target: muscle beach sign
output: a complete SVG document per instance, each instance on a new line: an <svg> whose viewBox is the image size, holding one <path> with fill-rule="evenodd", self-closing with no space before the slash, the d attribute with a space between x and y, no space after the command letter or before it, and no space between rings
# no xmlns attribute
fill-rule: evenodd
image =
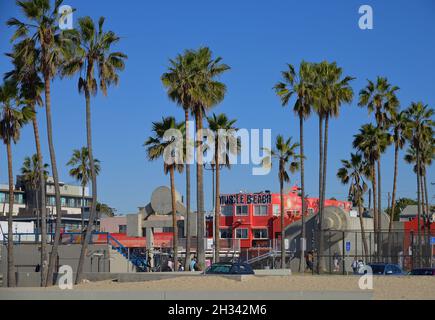
<svg viewBox="0 0 435 320"><path fill-rule="evenodd" d="M272 199L271 198L271 194L269 193L254 193L250 194L239 194L221 195L220 198L220 204L222 205L245 204L245 205L250 204L270 204Z"/></svg>

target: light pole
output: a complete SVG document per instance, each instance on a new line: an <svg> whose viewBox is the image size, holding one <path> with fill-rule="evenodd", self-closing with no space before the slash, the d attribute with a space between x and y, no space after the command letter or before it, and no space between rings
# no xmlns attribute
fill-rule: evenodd
<svg viewBox="0 0 435 320"><path fill-rule="evenodd" d="M213 261L217 261L217 259L214 248L215 245L218 240L218 235L215 234L215 222L216 224L214 212L215 210L215 164L210 163L206 163L203 165L205 170L211 170L212 172L212 218L213 216L212 222L213 220L212 226L212 230L213 244L212 248L213 252Z"/></svg>

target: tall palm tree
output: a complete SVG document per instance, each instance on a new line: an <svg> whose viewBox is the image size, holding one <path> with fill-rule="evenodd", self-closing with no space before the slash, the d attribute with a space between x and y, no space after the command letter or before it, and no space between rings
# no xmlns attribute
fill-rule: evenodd
<svg viewBox="0 0 435 320"><path fill-rule="evenodd" d="M337 176L343 184L349 184L349 194L351 198L354 205L358 206L358 211L360 223L361 233L364 251L364 255L367 259L369 253L368 246L366 238L364 225L363 218L363 197L368 188L364 178L367 174L367 165L361 154L356 153L351 153L350 160L341 160L342 164L342 167L338 169Z"/></svg>
<svg viewBox="0 0 435 320"><path fill-rule="evenodd" d="M91 180L92 173L90 166L90 159L88 150L85 146L80 149L75 149L70 159L67 163L67 166L73 167L69 171L69 175L78 181L81 185L82 189L81 212L81 230L84 231L85 230L84 225L85 198L85 189ZM98 159L94 159L94 167L96 176L98 176L100 169L100 162ZM88 226L91 226L93 222L89 216Z"/></svg>
<svg viewBox="0 0 435 320"><path fill-rule="evenodd" d="M266 167L271 167L274 159L278 161L279 168L278 169L278 177L280 185L280 216L281 238L281 268L284 269L286 265L285 262L285 223L284 216L285 218L284 205L284 183L288 183L290 179L288 172L293 173L299 169L300 162L298 161L301 154L297 154L296 149L300 146L299 143L292 143L292 137L290 137L286 140L282 135L277 135L275 143L275 149L264 149L265 153L265 157L263 159L263 165Z"/></svg>
<svg viewBox="0 0 435 320"><path fill-rule="evenodd" d="M32 157L25 157L21 169L21 173L23 177L25 182L30 186L33 191L35 195L36 205L38 212L41 211L40 196L41 191L40 186L40 173L39 158L37 154L33 154ZM48 171L49 165L45 163L42 167L43 167L43 178L45 181L48 177ZM41 216L40 225L41 226L46 223Z"/></svg>
<svg viewBox="0 0 435 320"><path fill-rule="evenodd" d="M377 181L375 173L375 165L381 154L387 148L390 138L388 134L383 130L370 124L365 124L359 129L359 133L354 136L353 147L361 152L367 162L370 171L370 175L372 184L373 194L376 195L377 189ZM376 196L373 197L374 211L373 224L375 232L375 247L378 246L375 253L379 254L380 247L378 230L376 227L381 216L381 212L377 210Z"/></svg>
<svg viewBox="0 0 435 320"><path fill-rule="evenodd" d="M164 163L164 172L166 175L169 171L170 177L171 195L173 234L173 253L175 270L178 270L178 234L176 208L176 204L175 171L182 172L184 157L183 158L184 149L182 145L179 149L177 145L171 150L170 149L172 144L177 142L174 137L168 141L164 134L168 134L168 130L178 130L184 135L184 123L177 123L174 117L166 117L160 122L153 122L153 136L149 137L145 142L144 145L147 149L147 156L150 161L156 160L163 157Z"/></svg>
<svg viewBox="0 0 435 320"><path fill-rule="evenodd" d="M432 119L435 113L434 109L428 107L421 102L412 102L410 106L405 110L406 114L410 120L410 144L415 149L417 186L417 209L418 229L417 239L418 253L418 264L422 267L422 251L421 226L420 224L422 208L421 195L421 184L422 152L425 148L424 144L431 139L433 139L433 132L434 122Z"/></svg>
<svg viewBox="0 0 435 320"><path fill-rule="evenodd" d="M220 246L220 188L220 172L221 166L225 166L230 167L230 160L229 158L230 154L237 154L240 149L240 142L236 135L237 128L233 126L237 120L231 120L224 114L217 115L213 113L213 116L207 118L209 129L215 134L214 143L214 161L212 164L215 169L215 195L214 238L214 252L215 262L219 262Z"/></svg>
<svg viewBox="0 0 435 320"><path fill-rule="evenodd" d="M317 267L318 273L323 263L322 255L324 250L323 224L323 215L326 187L327 161L329 119L332 117L338 117L342 103L350 103L353 98L353 90L349 83L355 78L348 76L342 78L342 68L338 67L335 62L331 63L324 61L315 65L314 105L319 117L319 131L322 131L322 118L324 121L323 147L322 144L322 132L319 133L319 145L320 155L319 174L321 177L321 183L319 199L318 235L318 246L319 259L317 259Z"/></svg>
<svg viewBox="0 0 435 320"><path fill-rule="evenodd" d="M204 226L204 199L203 176L203 162L201 149L203 149L201 132L203 127L203 119L206 115L207 110L221 102L224 99L226 91L226 85L216 79L231 67L221 62L222 57L212 58L212 52L207 46L194 51L194 81L195 85L192 91L192 109L195 119L197 158L196 166L197 190L197 251L199 268L204 269L205 265Z"/></svg>
<svg viewBox="0 0 435 320"><path fill-rule="evenodd" d="M7 287L15 287L16 284L14 259L13 250L13 217L14 195L14 180L12 166L12 150L11 145L12 143L16 144L20 137L20 130L34 115L32 110L27 106L23 106L20 100L16 84L11 81L7 81L0 88L0 104L1 108L0 129L0 136L7 149L8 172L9 194L8 230L7 253Z"/></svg>
<svg viewBox="0 0 435 320"><path fill-rule="evenodd" d="M65 50L65 61L62 67L61 74L71 76L80 72L78 84L78 89L80 93L84 93L86 105L86 124L87 146L91 174L90 178L92 189L92 200L90 210L90 217L89 221L93 223L96 214L97 192L97 186L95 162L93 156L91 114L91 95L97 95L98 86L106 97L108 87L113 84L118 84L119 80L118 72L124 69L127 56L123 52L112 51L113 47L121 38L112 31L104 31L103 27L105 19L103 16L98 19L98 28L90 17L86 16L78 19L78 30L70 31L64 35L74 44L66 48L71 50ZM86 249L91 237L92 227L86 229L86 235L82 247L77 270L76 283L78 283L81 279Z"/></svg>
<svg viewBox="0 0 435 320"><path fill-rule="evenodd" d="M376 121L377 127L383 130L387 130L389 126L389 118L391 114L397 113L397 109L399 105L399 101L395 93L399 90L399 87L391 85L386 77L377 77L376 82L368 80L368 85L359 92L359 101L358 105L362 107L367 107L369 113L374 113ZM382 209L381 173L381 154L377 160L378 191L377 194L378 199L377 200L378 206L377 210L381 215ZM381 223L382 219L378 219L376 229L381 230L382 228Z"/></svg>
<svg viewBox="0 0 435 320"><path fill-rule="evenodd" d="M195 64L195 53L191 50L187 50L182 54L178 54L175 59L170 59L170 65L167 72L164 73L161 78L163 84L167 90L167 94L169 98L183 108L185 116L185 136L184 138L186 147L185 162L186 188L186 253L184 270L188 271L190 266L191 234L191 227L192 223L191 219L190 198L190 166L191 158L189 132L189 113L193 110L192 97L194 95L193 90L195 87L196 73Z"/></svg>
<svg viewBox="0 0 435 320"><path fill-rule="evenodd" d="M314 68L313 64L303 61L302 61L299 68L299 72L297 73L292 65L288 63L288 69L282 72L281 73L283 80L282 82L278 82L274 87L276 93L280 98L282 106L287 106L292 96L295 95L296 99L293 109L299 118L300 152L299 156L300 164L301 186L301 198L302 202L301 215L302 219L301 223L302 227L301 234L302 241L301 250L299 270L304 273L303 263L305 254L306 233L305 226L305 215L306 211L305 194L304 165L304 142L303 127L304 121L310 114L314 96L313 82L314 78Z"/></svg>
<svg viewBox="0 0 435 320"><path fill-rule="evenodd" d="M391 205L391 212L389 226L389 233L391 234L394 219L394 215L396 202L397 180L398 172L398 161L399 151L404 147L408 134L409 120L405 112L403 111L397 113L392 112L390 122L392 133L392 137L394 145L394 170L393 187Z"/></svg>
<svg viewBox="0 0 435 320"><path fill-rule="evenodd" d="M58 22L61 16L58 12L59 8L62 4L63 0L56 0L53 7L50 4L50 0L25 0L17 2L27 20L25 23L16 18L12 18L7 21L7 25L17 28L12 37L13 42L19 38L29 38L35 41L35 45L40 53L38 70L42 75L44 86L48 144L49 148L52 172L54 182L56 209L56 213L57 217L55 234L49 262L46 282L46 286L53 284L53 276L58 254L58 248L60 240L61 216L61 205L59 181L53 137L52 119L51 112L51 82L57 71L62 59L62 49L67 42L61 37Z"/></svg>
<svg viewBox="0 0 435 320"><path fill-rule="evenodd" d="M35 115L32 120L36 150L36 156L38 157L39 171L39 182L40 186L34 190L39 190L39 194L40 208L40 214L42 223L40 228L41 238L41 286L45 286L46 280L48 263L47 246L46 206L45 171L41 147L38 122L36 116L36 105L43 106L41 94L44 86L39 75L38 70L40 63L40 50L36 48L36 44L34 39L27 38L14 45L13 52L7 55L12 59L14 69L4 75L6 79L11 79L18 84L20 92L20 96L33 111Z"/></svg>

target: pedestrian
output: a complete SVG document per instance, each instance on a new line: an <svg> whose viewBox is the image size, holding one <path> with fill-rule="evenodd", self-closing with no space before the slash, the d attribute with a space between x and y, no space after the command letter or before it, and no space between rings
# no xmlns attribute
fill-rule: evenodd
<svg viewBox="0 0 435 320"><path fill-rule="evenodd" d="M358 274L358 269L359 269L357 257L355 256L353 261L351 265L351 267L353 271L354 274Z"/></svg>
<svg viewBox="0 0 435 320"><path fill-rule="evenodd" d="M310 251L306 254L306 265L307 269L310 269L308 270L313 271L313 253L314 252Z"/></svg>
<svg viewBox="0 0 435 320"><path fill-rule="evenodd" d="M333 258L334 268L334 272L338 272L340 270L339 261L339 256L337 252L335 252Z"/></svg>
<svg viewBox="0 0 435 320"><path fill-rule="evenodd" d="M178 263L178 271L180 272L184 271L184 267L181 260L179 260Z"/></svg>
<svg viewBox="0 0 435 320"><path fill-rule="evenodd" d="M193 257L193 259L191 259L190 266L190 271L193 271L191 272L195 271L196 259L196 257Z"/></svg>
<svg viewBox="0 0 435 320"><path fill-rule="evenodd" d="M167 271L174 271L174 264L172 260L172 258L169 258L167 263L168 267L169 270Z"/></svg>

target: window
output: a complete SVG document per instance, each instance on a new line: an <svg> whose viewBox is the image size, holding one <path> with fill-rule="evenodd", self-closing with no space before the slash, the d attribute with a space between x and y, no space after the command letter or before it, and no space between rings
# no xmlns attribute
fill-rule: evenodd
<svg viewBox="0 0 435 320"><path fill-rule="evenodd" d="M223 239L228 239L232 238L232 232L230 228L220 228L220 238Z"/></svg>
<svg viewBox="0 0 435 320"><path fill-rule="evenodd" d="M253 238L256 239L268 239L268 229L266 228L259 228L257 229L253 229Z"/></svg>
<svg viewBox="0 0 435 320"><path fill-rule="evenodd" d="M235 235L237 239L247 239L248 237L248 229L244 228L239 228L237 229L236 230L236 235Z"/></svg>
<svg viewBox="0 0 435 320"><path fill-rule="evenodd" d="M248 206L246 205L238 205L240 206L236 206L236 216L247 216L248 214Z"/></svg>
<svg viewBox="0 0 435 320"><path fill-rule="evenodd" d="M221 206L221 215L226 216L232 216L233 214L233 206Z"/></svg>
<svg viewBox="0 0 435 320"><path fill-rule="evenodd" d="M278 204L273 204L273 215L278 216L280 215L280 205Z"/></svg>
<svg viewBox="0 0 435 320"><path fill-rule="evenodd" d="M125 234L126 232L127 234L127 226L125 225L121 225L117 226L119 227L119 233Z"/></svg>
<svg viewBox="0 0 435 320"><path fill-rule="evenodd" d="M267 216L268 214L268 206L266 205L257 205L255 206L254 207L254 216Z"/></svg>

